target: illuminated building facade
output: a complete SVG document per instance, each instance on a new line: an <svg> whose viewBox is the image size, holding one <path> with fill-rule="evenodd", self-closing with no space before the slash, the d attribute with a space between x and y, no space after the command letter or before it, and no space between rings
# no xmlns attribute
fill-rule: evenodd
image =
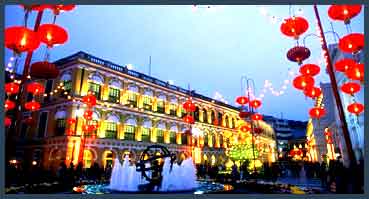
<svg viewBox="0 0 369 199"><path fill-rule="evenodd" d="M138 160L143 150L148 146L156 143L165 145L172 152L176 153L179 159L186 155L192 155L196 163L224 164L227 160L225 149L232 143L237 142L237 123L240 119L238 115L238 109L232 106L170 84L149 76L87 54L83 52L79 52L55 62L61 72L57 79L44 81L46 93L53 92L59 85L64 87L65 93L55 93L42 99L43 103L39 111L32 113L32 117L37 119L34 125L29 125L22 123L17 135L19 143L26 143L18 145L16 159L24 157L30 161L37 161L42 162L42 167L55 169L62 162L77 164L83 150L83 161L84 167L88 168L95 162L104 167L111 163L117 157L122 160L125 154L129 154L132 160ZM97 104L93 111L92 120L98 127L93 133L94 137L83 132L83 114L86 107L81 101L82 97L92 92L97 98ZM195 123L192 127L198 131L199 137L195 138L185 132L189 127L182 119L185 112L181 106L190 95L197 108L194 113ZM68 119L75 119L75 123L69 124ZM28 117L31 113L23 113L24 118ZM85 142L80 142L83 134Z"/></svg>

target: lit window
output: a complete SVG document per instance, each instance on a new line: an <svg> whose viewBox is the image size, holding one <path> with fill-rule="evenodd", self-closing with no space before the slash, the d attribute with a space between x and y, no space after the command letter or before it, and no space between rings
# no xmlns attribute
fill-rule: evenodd
<svg viewBox="0 0 369 199"><path fill-rule="evenodd" d="M129 105L131 105L135 107L137 106L137 93L130 91L128 93L128 98L127 100Z"/></svg>
<svg viewBox="0 0 369 199"><path fill-rule="evenodd" d="M176 144L176 132L174 131L170 131L170 143Z"/></svg>
<svg viewBox="0 0 369 199"><path fill-rule="evenodd" d="M164 105L164 101L160 99L157 101L157 112L162 113L166 112L165 111Z"/></svg>
<svg viewBox="0 0 369 199"><path fill-rule="evenodd" d="M151 110L152 108L152 100L151 96L144 95L143 98L143 108L146 110Z"/></svg>
<svg viewBox="0 0 369 199"><path fill-rule="evenodd" d="M208 146L208 135L204 135L204 146Z"/></svg>
<svg viewBox="0 0 369 199"><path fill-rule="evenodd" d="M106 138L110 138L112 139L116 138L117 134L117 123L113 122L105 122L106 127L105 136Z"/></svg>
<svg viewBox="0 0 369 199"><path fill-rule="evenodd" d="M60 119L57 119L56 122L56 127L55 132L56 130L56 135L59 136L64 135L66 126L66 122L64 118Z"/></svg>
<svg viewBox="0 0 369 199"><path fill-rule="evenodd" d="M160 143L164 143L164 131L162 129L158 129L157 132L157 142Z"/></svg>
<svg viewBox="0 0 369 199"><path fill-rule="evenodd" d="M176 116L176 114L177 104L171 103L170 106L170 115L175 116Z"/></svg>
<svg viewBox="0 0 369 199"><path fill-rule="evenodd" d="M120 91L119 89L110 87L109 90L108 102L109 101L114 103L118 103L119 101L120 95Z"/></svg>
<svg viewBox="0 0 369 199"><path fill-rule="evenodd" d="M188 143L187 135L183 133L181 135L181 141L182 145L187 145Z"/></svg>
<svg viewBox="0 0 369 199"><path fill-rule="evenodd" d="M100 100L101 89L101 85L98 84L93 82L89 82L89 91L93 93L96 97L96 98Z"/></svg>
<svg viewBox="0 0 369 199"><path fill-rule="evenodd" d="M124 130L125 134L124 132L124 139L127 140L135 140L135 126L127 125L125 125Z"/></svg>
<svg viewBox="0 0 369 199"><path fill-rule="evenodd" d="M151 130L148 128L143 128L142 131L142 136L141 134L142 141L146 142L150 142L150 134Z"/></svg>

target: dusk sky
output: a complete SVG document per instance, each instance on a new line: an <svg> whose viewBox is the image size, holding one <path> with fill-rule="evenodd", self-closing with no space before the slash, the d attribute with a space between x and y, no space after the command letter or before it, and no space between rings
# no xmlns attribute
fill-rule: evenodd
<svg viewBox="0 0 369 199"><path fill-rule="evenodd" d="M292 79L288 74L289 70L298 71L298 64L287 60L286 52L295 45L295 40L285 37L280 31L280 22L273 24L268 16L276 16L278 20L289 17L289 6L265 6L267 13L266 17L260 12L260 6L216 6L212 10L201 5L195 12L191 5L179 6L140 6L126 5L118 6L114 5L104 6L77 6L73 11L60 14L55 22L68 30L69 39L66 44L56 47L51 52L51 61L56 60L80 51L84 51L98 57L120 65L132 64L135 70L148 74L149 56L152 56L152 76L165 81L172 80L176 85L187 89L188 84L198 93L211 97L217 92L221 93L230 104L235 105L235 98L241 94L240 81L242 73L256 82L256 96L262 91L265 80L269 80L276 90L280 90L285 79ZM280 117L283 111L283 118L298 120L308 120L308 108L313 107L313 101L305 97L302 92L298 91L289 84L287 88L281 96L275 96L268 90L265 95L260 113ZM321 57L321 51L319 39L315 37L308 37L305 44L312 52L311 57L303 63L315 63L321 66L321 72L316 78L316 87L321 82L329 81L325 68L319 61ZM5 13L5 26L22 25L24 12L21 6L6 6ZM310 33L316 33L316 22L312 5L308 6L292 6L291 12L302 9L302 14L309 22L310 27L302 37ZM358 16L351 21L352 32L364 33L364 9ZM325 31L331 30L330 20L327 13L328 6L318 6ZM347 34L345 26L342 22L333 22L334 29L341 37ZM33 61L40 61L44 56L46 46L42 45L34 55ZM52 12L48 9L44 15L42 23L52 23ZM28 20L28 24L31 28L37 14L33 11ZM6 50L5 60L6 64L12 55L11 50ZM328 43L334 43L334 38L332 34L327 34ZM25 53L21 58L25 60Z"/></svg>

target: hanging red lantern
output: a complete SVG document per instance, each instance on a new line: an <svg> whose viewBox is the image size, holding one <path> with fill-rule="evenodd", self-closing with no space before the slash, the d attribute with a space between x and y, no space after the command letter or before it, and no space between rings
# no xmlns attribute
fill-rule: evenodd
<svg viewBox="0 0 369 199"><path fill-rule="evenodd" d="M293 61L291 62L296 62L300 65L301 65L303 61L310 57L310 50L308 48L300 46L296 46L292 48L287 52L287 56L288 60Z"/></svg>
<svg viewBox="0 0 369 199"><path fill-rule="evenodd" d="M326 131L325 130L324 135L329 137L333 135L332 134L330 131Z"/></svg>
<svg viewBox="0 0 369 199"><path fill-rule="evenodd" d="M76 123L76 119L72 118L69 118L68 120L68 124L71 125L75 124Z"/></svg>
<svg viewBox="0 0 369 199"><path fill-rule="evenodd" d="M41 62L36 62L32 64L30 70L30 74L33 78L40 79L44 79L48 80L49 79L53 79L57 78L59 74L59 70L57 69L56 65L47 61L39 61Z"/></svg>
<svg viewBox="0 0 369 199"><path fill-rule="evenodd" d="M319 107L315 107L315 108L310 109L309 114L312 118L316 118L319 119L324 116L326 112L324 108Z"/></svg>
<svg viewBox="0 0 369 199"><path fill-rule="evenodd" d="M350 19L356 16L360 13L362 5L331 5L328 10L328 14L331 19L340 21L344 21L345 25L346 24L350 23Z"/></svg>
<svg viewBox="0 0 369 199"><path fill-rule="evenodd" d="M24 108L30 111L36 111L40 109L40 104L38 102L34 101L30 101L30 102L25 103L24 107L26 107Z"/></svg>
<svg viewBox="0 0 369 199"><path fill-rule="evenodd" d="M183 117L183 121L189 124L194 124L195 122L194 123L194 118L190 115L185 115L187 116Z"/></svg>
<svg viewBox="0 0 369 199"><path fill-rule="evenodd" d="M250 106L256 109L260 107L261 105L261 101L257 99L250 101Z"/></svg>
<svg viewBox="0 0 369 199"><path fill-rule="evenodd" d="M320 88L318 87L308 87L304 90L304 94L309 97L314 99L315 98L320 96L322 92Z"/></svg>
<svg viewBox="0 0 369 199"><path fill-rule="evenodd" d="M299 75L301 76L297 76L293 81L293 85L296 89L303 90L304 90L309 87L313 87L313 86L315 82L313 77L304 75Z"/></svg>
<svg viewBox="0 0 369 199"><path fill-rule="evenodd" d="M341 51L348 53L352 53L354 54L363 49L364 45L364 34L360 33L352 33L342 37L339 41L339 47Z"/></svg>
<svg viewBox="0 0 369 199"><path fill-rule="evenodd" d="M9 110L11 110L15 108L15 103L14 102L10 100L6 100L4 106L6 111Z"/></svg>
<svg viewBox="0 0 369 199"><path fill-rule="evenodd" d="M184 110L187 112L194 112L196 109L196 107L194 103L192 103L192 102L189 98L183 105Z"/></svg>
<svg viewBox="0 0 369 199"><path fill-rule="evenodd" d="M341 90L345 93L352 95L353 95L358 92L359 92L361 88L360 84L353 82L348 82L346 83L341 86Z"/></svg>
<svg viewBox="0 0 369 199"><path fill-rule="evenodd" d="M4 123L5 127L9 127L10 126L12 122L10 118L9 117L5 117L4 119Z"/></svg>
<svg viewBox="0 0 369 199"><path fill-rule="evenodd" d="M75 5L65 5L59 4L61 5L53 5L52 8L55 15L57 15L64 11L70 11L74 9L75 7Z"/></svg>
<svg viewBox="0 0 369 199"><path fill-rule="evenodd" d="M341 72L345 72L349 69L357 64L355 60L347 58L345 58L340 60L335 63L335 68L336 70Z"/></svg>
<svg viewBox="0 0 369 199"><path fill-rule="evenodd" d="M364 64L356 64L356 65L348 69L345 74L346 74L346 76L350 79L354 80L358 80L362 82L364 81Z"/></svg>
<svg viewBox="0 0 369 199"><path fill-rule="evenodd" d="M251 128L249 124L245 124L247 125L243 125L239 127L239 130L243 132L248 132L252 129Z"/></svg>
<svg viewBox="0 0 369 199"><path fill-rule="evenodd" d="M37 33L29 29L22 26L14 26L5 29L5 46L13 51L18 54L28 51L29 52L33 51L39 47L40 43Z"/></svg>
<svg viewBox="0 0 369 199"><path fill-rule="evenodd" d="M27 84L27 89L26 87L27 92L32 93L34 95L42 94L44 91L44 86L40 83L36 82L32 82L32 83Z"/></svg>
<svg viewBox="0 0 369 199"><path fill-rule="evenodd" d="M236 102L241 105L243 106L244 105L248 103L249 101L250 100L246 97L244 96L240 96L236 98Z"/></svg>
<svg viewBox="0 0 369 199"><path fill-rule="evenodd" d="M57 25L53 24L43 24L39 27L38 32L38 34L41 41L46 44L49 48L54 47L52 46L57 45L64 44L68 39L68 35L65 29Z"/></svg>
<svg viewBox="0 0 369 199"><path fill-rule="evenodd" d="M87 106L91 107L96 105L96 98L93 94L89 94L85 96L82 98L83 104L84 102Z"/></svg>
<svg viewBox="0 0 369 199"><path fill-rule="evenodd" d="M8 83L6 83L5 86L5 92L9 95L13 94L17 94L19 90L19 84L12 82Z"/></svg>
<svg viewBox="0 0 369 199"><path fill-rule="evenodd" d="M315 76L315 75L319 74L320 70L320 67L318 65L312 64L305 64L301 66L299 72L303 75Z"/></svg>
<svg viewBox="0 0 369 199"><path fill-rule="evenodd" d="M92 118L93 112L90 110L85 110L83 116L86 120L91 120Z"/></svg>
<svg viewBox="0 0 369 199"><path fill-rule="evenodd" d="M263 116L260 114L256 113L252 115L251 118L253 121L257 121L262 120Z"/></svg>
<svg viewBox="0 0 369 199"><path fill-rule="evenodd" d="M289 37L292 37L297 40L301 34L305 33L308 30L309 26L308 22L305 18L301 17L290 17L292 18L285 19L281 25L280 29L283 34Z"/></svg>
<svg viewBox="0 0 369 199"><path fill-rule="evenodd" d="M358 115L362 113L364 110L364 105L360 103L354 102L356 103L353 103L349 105L348 104L347 110L351 113Z"/></svg>

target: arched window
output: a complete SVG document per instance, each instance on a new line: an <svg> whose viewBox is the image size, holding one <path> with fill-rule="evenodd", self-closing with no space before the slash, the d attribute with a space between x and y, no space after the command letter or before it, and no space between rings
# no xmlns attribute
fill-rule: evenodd
<svg viewBox="0 0 369 199"><path fill-rule="evenodd" d="M170 138L170 143L176 144L176 134L178 130L177 126L175 125L173 125L170 129L170 136L169 134Z"/></svg>
<svg viewBox="0 0 369 199"><path fill-rule="evenodd" d="M117 138L117 125L119 122L119 116L112 114L110 115L109 115L105 122L105 138L108 138L113 139Z"/></svg>
<svg viewBox="0 0 369 199"><path fill-rule="evenodd" d="M175 97L171 97L170 102L169 108L170 110L170 115L175 116L176 116L177 110L178 105L177 104L178 102L176 98Z"/></svg>
<svg viewBox="0 0 369 199"><path fill-rule="evenodd" d="M104 151L103 156L103 166L105 170L108 167L112 167L113 163L113 159L114 157L113 151Z"/></svg>
<svg viewBox="0 0 369 199"><path fill-rule="evenodd" d="M218 112L218 114L216 122L213 124L217 125L221 125L222 124L222 120L223 114L220 112Z"/></svg>
<svg viewBox="0 0 369 199"><path fill-rule="evenodd" d="M229 128L230 127L229 124L229 119L227 115L225 117L225 127Z"/></svg>
<svg viewBox="0 0 369 199"><path fill-rule="evenodd" d="M138 87L135 85L132 84L128 86L127 95L128 93L128 100L127 98L128 105L129 105L133 107L137 107L137 101L138 91Z"/></svg>
<svg viewBox="0 0 369 199"><path fill-rule="evenodd" d="M214 124L216 119L214 110L211 110L211 124Z"/></svg>
<svg viewBox="0 0 369 199"><path fill-rule="evenodd" d="M129 119L125 122L124 129L124 138L125 140L129 140L134 141L135 139L135 131L137 123L135 118L131 118Z"/></svg>
<svg viewBox="0 0 369 199"><path fill-rule="evenodd" d="M182 133L181 136L181 144L184 145L188 145L189 144L188 141L188 135L186 133Z"/></svg>
<svg viewBox="0 0 369 199"><path fill-rule="evenodd" d="M157 137L157 142L160 143L164 143L164 138L165 124L162 122L160 122L157 127L157 133L156 131Z"/></svg>
<svg viewBox="0 0 369 199"><path fill-rule="evenodd" d="M112 79L109 83L109 84L108 101L114 103L119 103L120 99L120 90L122 87L122 82L116 79Z"/></svg>
<svg viewBox="0 0 369 199"><path fill-rule="evenodd" d="M219 134L219 144L222 149L223 146L223 135L221 134Z"/></svg>
<svg viewBox="0 0 369 199"><path fill-rule="evenodd" d="M216 135L214 134L212 134L212 146L215 147L216 145Z"/></svg>
<svg viewBox="0 0 369 199"><path fill-rule="evenodd" d="M151 120L145 120L142 126L142 130L141 139L143 142L150 142L150 138L151 132L152 123Z"/></svg>
<svg viewBox="0 0 369 199"><path fill-rule="evenodd" d="M157 112L160 113L165 113L165 102L166 96L162 94L158 96L157 101Z"/></svg>
<svg viewBox="0 0 369 199"><path fill-rule="evenodd" d="M55 113L56 126L55 124L55 135L57 136L61 136L65 134L66 126L66 116L67 114L65 110L60 110Z"/></svg>
<svg viewBox="0 0 369 199"><path fill-rule="evenodd" d="M103 77L96 73L94 74L93 74L89 77L89 81L88 85L89 91L93 93L99 101L101 98L101 85L105 84L104 83L104 81Z"/></svg>
<svg viewBox="0 0 369 199"><path fill-rule="evenodd" d="M152 109L152 100L153 92L151 90L147 89L146 88L143 96L143 108L146 110L151 111Z"/></svg>
<svg viewBox="0 0 369 199"><path fill-rule="evenodd" d="M236 123L235 118L232 118L231 122L232 120L232 127L230 128L235 128Z"/></svg>
<svg viewBox="0 0 369 199"><path fill-rule="evenodd" d="M207 111L204 107L203 112L203 121L204 123L208 123L208 116Z"/></svg>
<svg viewBox="0 0 369 199"><path fill-rule="evenodd" d="M208 137L209 139L208 135L209 137L208 133L205 133L204 136L204 146L208 146Z"/></svg>

